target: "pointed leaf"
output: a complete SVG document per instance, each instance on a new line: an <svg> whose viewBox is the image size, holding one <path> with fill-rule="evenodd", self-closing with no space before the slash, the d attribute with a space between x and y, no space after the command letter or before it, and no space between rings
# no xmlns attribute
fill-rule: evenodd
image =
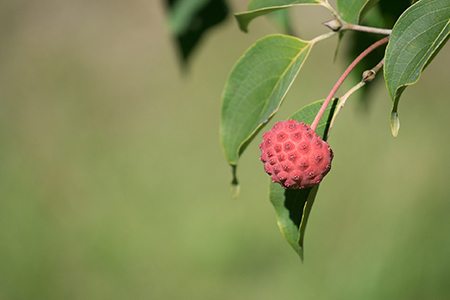
<svg viewBox="0 0 450 300"><path fill-rule="evenodd" d="M248 11L243 12L235 14L239 26L242 31L247 32L249 23L255 18L281 9L285 9L297 5L311 4L314 5L320 4L323 0L251 0L248 6Z"/></svg>
<svg viewBox="0 0 450 300"><path fill-rule="evenodd" d="M344 21L354 24L358 24L359 22L360 15L363 10L364 6L370 1L368 0L337 0L337 8L340 15Z"/></svg>
<svg viewBox="0 0 450 300"><path fill-rule="evenodd" d="M448 0L422 0L417 2L405 11L400 17L394 26L389 43L386 49L384 75L387 87L390 95L393 101L393 112L397 113L399 98L406 87L417 82L423 70L443 46L448 39L450 31L450 6Z"/></svg>
<svg viewBox="0 0 450 300"><path fill-rule="evenodd" d="M307 223L309 216L319 185L311 188L295 190L293 189L284 189L281 185L272 182L270 185L270 199L275 209L278 225L281 232L284 237L303 260L303 242ZM304 107L294 114L290 119L301 121L310 124L321 107L323 100L312 103ZM331 120L338 100L336 98L327 108L315 132L326 140L328 133Z"/></svg>
<svg viewBox="0 0 450 300"><path fill-rule="evenodd" d="M277 223L280 231L286 240L303 260L303 239L307 221L311 207L314 201L319 185L312 188L302 189L284 189L281 185L274 183L270 183L270 198L271 202L274 207L277 217ZM302 234L300 228L303 228Z"/></svg>
<svg viewBox="0 0 450 300"><path fill-rule="evenodd" d="M312 44L294 37L283 35L271 35L261 39L245 52L234 67L227 81L222 98L221 125L221 141L224 148L226 158L231 165L237 165L238 158L262 126L266 124L278 109L287 92L309 54Z"/></svg>

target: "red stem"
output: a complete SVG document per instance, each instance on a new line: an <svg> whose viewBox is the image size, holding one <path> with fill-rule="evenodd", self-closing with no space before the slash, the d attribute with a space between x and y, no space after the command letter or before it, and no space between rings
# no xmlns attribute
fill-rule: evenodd
<svg viewBox="0 0 450 300"><path fill-rule="evenodd" d="M347 68L334 85L321 107L314 120L311 126L311 128L315 131L327 107L329 103L336 93L339 88L350 73L357 65L358 63L370 53L377 48L388 42L389 36L379 40L371 45L356 57L354 60Z"/></svg>

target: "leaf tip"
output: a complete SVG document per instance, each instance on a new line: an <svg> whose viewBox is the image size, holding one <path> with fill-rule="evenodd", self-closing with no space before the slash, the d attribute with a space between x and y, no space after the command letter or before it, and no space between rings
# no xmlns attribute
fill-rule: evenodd
<svg viewBox="0 0 450 300"><path fill-rule="evenodd" d="M235 13L234 16L238 24L239 29L243 32L246 33L248 33L248 28L249 22L245 17L245 13Z"/></svg>
<svg viewBox="0 0 450 300"><path fill-rule="evenodd" d="M240 185L232 185L231 188L231 195L232 199L236 199L239 198L240 192Z"/></svg>
<svg viewBox="0 0 450 300"><path fill-rule="evenodd" d="M231 184L232 198L235 199L239 197L240 191L240 187L239 182L237 176L237 165L231 165L232 173L232 180Z"/></svg>
<svg viewBox="0 0 450 300"><path fill-rule="evenodd" d="M393 137L397 137L400 127L400 123L397 111L392 111L391 114L390 124L391 128L391 132L393 136Z"/></svg>
<svg viewBox="0 0 450 300"><path fill-rule="evenodd" d="M300 260L303 264L304 260L304 258L303 247L300 247L297 252L298 256L299 256Z"/></svg>

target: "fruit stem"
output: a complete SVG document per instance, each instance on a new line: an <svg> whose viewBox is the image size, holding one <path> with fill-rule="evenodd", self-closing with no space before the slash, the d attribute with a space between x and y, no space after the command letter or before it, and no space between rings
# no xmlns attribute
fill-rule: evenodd
<svg viewBox="0 0 450 300"><path fill-rule="evenodd" d="M325 100L310 127L315 131L329 103L345 80L353 69L357 66L359 62L375 49L387 43L389 39L388 36L377 41L371 45L356 57L339 78L334 85Z"/></svg>

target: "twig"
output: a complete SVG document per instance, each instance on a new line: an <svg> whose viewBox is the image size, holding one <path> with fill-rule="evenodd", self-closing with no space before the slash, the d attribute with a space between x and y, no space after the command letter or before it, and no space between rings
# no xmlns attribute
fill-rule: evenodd
<svg viewBox="0 0 450 300"><path fill-rule="evenodd" d="M386 35L390 35L392 31L391 29L380 28L367 26L353 24L347 23L343 23L342 28L341 26L340 30L349 30L365 32L379 34Z"/></svg>

